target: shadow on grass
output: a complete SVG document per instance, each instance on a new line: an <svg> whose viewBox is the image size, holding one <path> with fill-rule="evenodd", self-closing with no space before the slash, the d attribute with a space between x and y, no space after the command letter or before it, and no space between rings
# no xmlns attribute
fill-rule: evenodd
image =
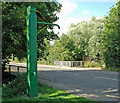
<svg viewBox="0 0 120 103"><path fill-rule="evenodd" d="M71 94L61 90L54 88L44 85L40 84L38 86L39 97L35 98L30 98L27 96L25 90L26 92L26 74L22 74L22 75L14 80L8 83L9 84L4 84L2 89L3 91L3 96L2 94L3 99L2 103L75 103L73 102L82 103L90 103L90 102L93 103L93 101L91 102L91 100L87 99L86 98Z"/></svg>

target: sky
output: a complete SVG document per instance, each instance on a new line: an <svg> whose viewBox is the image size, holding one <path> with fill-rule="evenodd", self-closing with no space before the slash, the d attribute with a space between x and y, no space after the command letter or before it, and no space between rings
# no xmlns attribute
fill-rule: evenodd
<svg viewBox="0 0 120 103"><path fill-rule="evenodd" d="M59 20L54 23L56 23L61 26L60 30L56 27L54 27L54 32L57 33L59 32L61 34L57 35L59 36L63 33L67 33L68 29L68 26L72 23L76 24L77 23L82 21L85 20L85 21L90 20L91 17L94 16L97 18L103 18L105 14L106 16L108 11L109 12L111 6L112 8L112 5L115 5L116 0L58 0L58 3L59 1L62 5L62 8L60 13L57 13L57 15L59 18Z"/></svg>

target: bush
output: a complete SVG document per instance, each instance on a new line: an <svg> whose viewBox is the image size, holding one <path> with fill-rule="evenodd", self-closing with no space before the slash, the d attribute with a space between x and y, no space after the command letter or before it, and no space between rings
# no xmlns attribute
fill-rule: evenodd
<svg viewBox="0 0 120 103"><path fill-rule="evenodd" d="M111 71L120 72L120 68L110 68L102 67L103 70Z"/></svg>
<svg viewBox="0 0 120 103"><path fill-rule="evenodd" d="M84 63L84 67L100 67L100 63L96 62L92 62L86 61Z"/></svg>
<svg viewBox="0 0 120 103"><path fill-rule="evenodd" d="M26 90L27 84L26 74L20 74L22 75L16 78L16 79L12 81L7 84L3 84L2 93L3 93L2 97L5 98L11 98L19 96L17 95L22 95L26 94Z"/></svg>

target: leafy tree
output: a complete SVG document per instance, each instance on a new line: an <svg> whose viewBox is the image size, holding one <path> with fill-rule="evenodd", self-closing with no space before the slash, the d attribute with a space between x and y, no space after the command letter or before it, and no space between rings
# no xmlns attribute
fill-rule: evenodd
<svg viewBox="0 0 120 103"><path fill-rule="evenodd" d="M113 6L111 7L109 12L107 16L105 16L105 20L104 33L102 40L102 46L103 48L102 47L103 58L105 65L107 69L113 69L118 70L116 69L120 68L120 22L118 16L118 8L120 8L120 2L118 2L117 1L116 6Z"/></svg>
<svg viewBox="0 0 120 103"><path fill-rule="evenodd" d="M60 40L55 41L54 45L49 49L49 54L47 58L47 61L50 63L54 63L55 60L64 61L72 61L77 60L75 61L79 60L78 61L82 60L83 51L78 48L74 43L72 39L68 36L64 34L62 34L62 37L61 35Z"/></svg>
<svg viewBox="0 0 120 103"><path fill-rule="evenodd" d="M103 28L104 24L104 20L102 19L95 19L91 18L92 21L94 26L90 31L91 36L88 42L88 48L87 48L89 52L89 56L92 56L93 58L97 58L96 57L101 55L101 48L102 44L101 46L101 41L104 29Z"/></svg>
<svg viewBox="0 0 120 103"><path fill-rule="evenodd" d="M62 34L61 38L60 39L61 44L67 49L69 50L69 57L72 57L67 60L77 60L75 61L79 60L78 61L81 60L82 60L82 54L83 56L84 52L76 46L72 38L71 39L68 35Z"/></svg>
<svg viewBox="0 0 120 103"><path fill-rule="evenodd" d="M84 51L85 54L84 55L95 57L98 55L100 55L100 53L101 43L100 43L102 35L103 35L103 26L104 22L103 19L97 19L94 17L92 17L91 20L87 21L83 21L79 23L75 24L77 25L72 24L70 25L69 30L67 34L70 38L72 38L75 44L80 50Z"/></svg>
<svg viewBox="0 0 120 103"><path fill-rule="evenodd" d="M27 15L26 11L28 6L31 5L35 6L36 8L40 13L37 12L37 14L39 21L43 20L43 21L52 23L58 20L59 19L56 15L57 12L60 12L61 8L61 4L60 4L56 2L23 2L25 3L17 2L3 2L2 5L3 12L2 15L3 30L2 37L3 41L2 50L2 60L4 63L8 62L12 55L15 57L18 57L18 59L21 59L26 57L26 15ZM38 58L44 55L44 51L45 47L44 42L44 38L51 39L55 39L57 38L57 34L54 33L53 28L52 26L47 27L52 30L51 31L50 33L47 29L48 28L46 28L39 33L38 36L37 45L38 43ZM38 31L39 30L46 26L44 25L39 25L38 27Z"/></svg>
<svg viewBox="0 0 120 103"><path fill-rule="evenodd" d="M39 49L39 52L40 50L42 54L43 53L42 55L44 56L39 57L38 60L42 62L46 61L47 59L46 58L49 54L49 48L51 47L50 42L50 41L45 38L43 43L42 48L44 48L44 53L41 48L37 48Z"/></svg>

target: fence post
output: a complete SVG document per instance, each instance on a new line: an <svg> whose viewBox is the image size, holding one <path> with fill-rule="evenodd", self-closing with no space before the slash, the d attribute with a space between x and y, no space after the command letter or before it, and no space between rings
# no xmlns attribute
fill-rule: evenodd
<svg viewBox="0 0 120 103"><path fill-rule="evenodd" d="M19 77L19 65L17 68L17 73Z"/></svg>
<svg viewBox="0 0 120 103"><path fill-rule="evenodd" d="M62 61L60 61L60 66L62 66Z"/></svg>
<svg viewBox="0 0 120 103"><path fill-rule="evenodd" d="M84 66L84 61L80 61L80 66Z"/></svg>
<svg viewBox="0 0 120 103"><path fill-rule="evenodd" d="M9 74L11 71L11 65L9 65Z"/></svg>

